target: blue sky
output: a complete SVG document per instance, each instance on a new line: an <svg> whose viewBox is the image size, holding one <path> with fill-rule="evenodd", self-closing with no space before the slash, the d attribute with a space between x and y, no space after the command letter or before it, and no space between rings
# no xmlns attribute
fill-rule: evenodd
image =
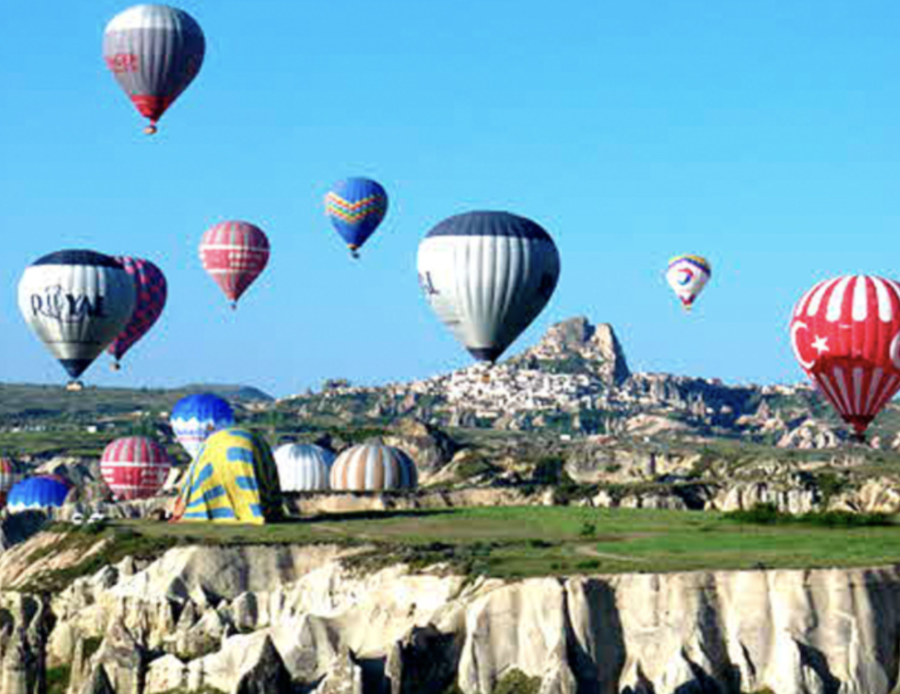
<svg viewBox="0 0 900 694"><path fill-rule="evenodd" d="M125 3L52 1L0 4L0 25L7 27L0 55L0 381L65 382L64 372L26 329L16 306L16 285L25 266L47 252L71 246L148 257L169 277L170 302L159 324L126 358L126 369L113 375L102 357L84 377L90 384L147 386L242 381L284 395L339 375L367 383L424 377L471 363L469 356L434 318L418 290L415 266L417 243L441 218L470 209L507 209L537 220L554 236L562 256L561 280L551 304L507 354L532 344L550 323L578 314L615 326L633 368L759 382L800 381L785 330L791 305L818 279L853 271L895 276L900 207L900 4L766 0L739 3L622 1L346 0L341 3L283 0L183 0L204 29L209 47L201 75L161 121L161 133L152 139L100 59L103 27ZM195 248L204 229L229 217L250 220L265 229L274 248L269 268L244 297L236 315L201 268ZM364 174L382 181L391 196L391 212L358 263L352 263L322 213L322 198L334 179ZM667 258L682 251L705 254L715 273L693 316L685 316L663 281Z"/></svg>

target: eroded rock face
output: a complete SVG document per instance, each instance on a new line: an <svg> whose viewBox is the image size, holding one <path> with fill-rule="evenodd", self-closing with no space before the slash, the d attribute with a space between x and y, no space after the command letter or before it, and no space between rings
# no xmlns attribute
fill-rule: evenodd
<svg viewBox="0 0 900 694"><path fill-rule="evenodd" d="M398 447L410 455L415 462L422 478L419 482L425 482L431 474L439 470L451 460L459 447L451 438L438 428L414 419L403 419L395 426L390 435L383 437L385 445Z"/></svg>
<svg viewBox="0 0 900 694"><path fill-rule="evenodd" d="M721 491L710 503L710 507L726 512L741 510L750 510L762 504L774 504L780 511L793 514L804 514L819 509L822 501L822 496L815 484L798 479L788 485L780 485L763 481L741 482Z"/></svg>
<svg viewBox="0 0 900 694"><path fill-rule="evenodd" d="M661 575L643 574L533 579L511 582L484 578L472 581L434 571L414 574L400 564L368 573L341 563L350 550L322 547L181 547L148 564L128 561L77 581L47 604L20 594L0 594L0 692L37 692L45 662L73 664L70 692L158 694L169 691L280 692L293 685L318 693L363 692L442 694L454 683L466 694L488 694L511 673L539 680L543 694L667 692L832 692L888 694L898 685L900 626L900 567L866 570L703 572Z"/></svg>
<svg viewBox="0 0 900 694"><path fill-rule="evenodd" d="M594 484L602 482L624 482L651 479L661 475L677 473L688 473L700 459L700 455L693 453L667 452L638 449L634 450L614 445L604 436L590 438L578 446L574 447L566 462L565 471L574 481L584 484Z"/></svg>
<svg viewBox="0 0 900 694"><path fill-rule="evenodd" d="M841 442L837 432L834 428L812 419L807 419L794 428L784 434L777 443L778 448L809 449L831 449L837 447Z"/></svg>

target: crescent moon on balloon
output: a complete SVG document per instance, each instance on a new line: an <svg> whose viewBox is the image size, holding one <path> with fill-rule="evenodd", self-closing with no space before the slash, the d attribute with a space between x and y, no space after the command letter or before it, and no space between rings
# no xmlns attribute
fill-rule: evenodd
<svg viewBox="0 0 900 694"><path fill-rule="evenodd" d="M808 329L807 324L800 322L795 322L791 328L791 346L798 361L804 369L809 370L815 366L816 360L809 361L805 361L802 356L797 343L797 334L801 328ZM892 360L895 353L894 348L896 343L898 348L900 348L900 342L897 341L900 336L899 332L891 346L891 350ZM897 357L900 358L900 353Z"/></svg>
<svg viewBox="0 0 900 694"><path fill-rule="evenodd" d="M894 337L890 345L889 354L894 367L900 369L900 331L899 331Z"/></svg>

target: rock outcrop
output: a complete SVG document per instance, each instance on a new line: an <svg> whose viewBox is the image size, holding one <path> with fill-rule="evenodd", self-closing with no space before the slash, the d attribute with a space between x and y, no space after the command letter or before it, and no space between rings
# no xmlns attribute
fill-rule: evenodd
<svg viewBox="0 0 900 694"><path fill-rule="evenodd" d="M527 364L539 364L543 362L562 362L576 360L577 364L573 363L567 367L573 370L591 373L601 378L609 386L620 386L631 374L622 348L611 325L604 323L593 325L587 317L579 316L555 324L550 327L537 345L527 350L515 360Z"/></svg>
<svg viewBox="0 0 900 694"><path fill-rule="evenodd" d="M415 574L401 564L367 572L345 564L351 550L328 547L271 547L181 547L148 564L129 560L77 581L47 602L16 593L0 593L0 693L31 694L42 690L46 668L70 663L69 693L159 694L172 691L196 692L273 693L294 689L321 694L343 692L444 693L454 686L466 694L488 694L514 677L535 683L544 694L609 694L772 691L781 694L824 692L890 694L898 684L900 629L900 567L860 570L764 571L603 575L509 581L448 575L440 568Z"/></svg>

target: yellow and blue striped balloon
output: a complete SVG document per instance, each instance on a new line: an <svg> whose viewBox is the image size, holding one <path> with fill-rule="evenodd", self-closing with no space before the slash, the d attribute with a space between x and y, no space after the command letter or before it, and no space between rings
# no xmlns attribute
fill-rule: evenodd
<svg viewBox="0 0 900 694"><path fill-rule="evenodd" d="M219 431L209 437L199 455L191 465L181 490L174 515L174 520L261 524L280 516L280 486L274 460L269 446L259 434L241 428L228 428Z"/></svg>

